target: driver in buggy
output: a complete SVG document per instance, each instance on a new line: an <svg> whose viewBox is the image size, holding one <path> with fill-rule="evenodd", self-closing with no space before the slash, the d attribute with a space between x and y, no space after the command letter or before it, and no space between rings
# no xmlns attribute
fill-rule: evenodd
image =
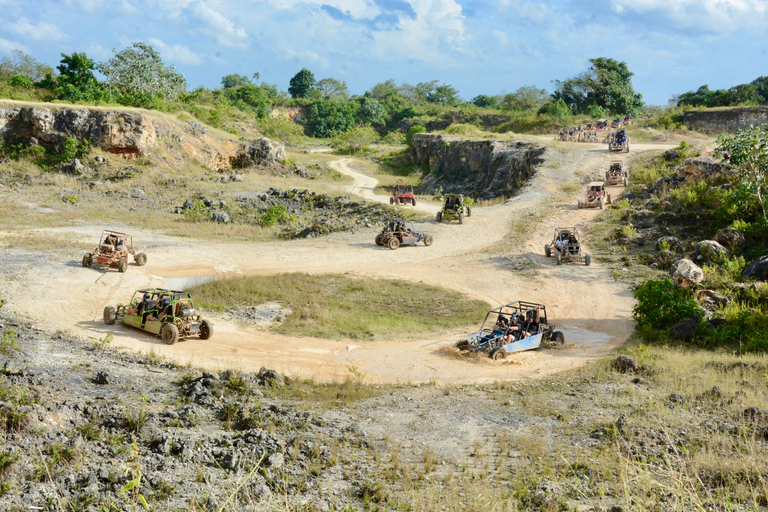
<svg viewBox="0 0 768 512"><path fill-rule="evenodd" d="M574 254L578 251L578 242L574 234L571 234L568 240L568 249L569 253Z"/></svg>

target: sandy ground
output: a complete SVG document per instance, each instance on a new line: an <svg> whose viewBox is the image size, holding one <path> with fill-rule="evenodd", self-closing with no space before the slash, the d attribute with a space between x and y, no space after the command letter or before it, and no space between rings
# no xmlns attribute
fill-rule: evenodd
<svg viewBox="0 0 768 512"><path fill-rule="evenodd" d="M226 243L190 242L124 226L149 247L147 266L131 266L125 274L80 266L83 252L72 251L69 261L47 257L19 266L14 275L3 275L1 283L8 308L40 321L43 326L99 339L112 331L115 345L158 354L180 362L220 369L232 368L250 372L266 366L296 376L323 380L349 377L351 367L366 374L367 381L394 382L478 382L539 376L570 368L602 355L625 340L633 330L631 293L597 264L557 266L543 255L543 245L551 241L554 226L583 226L598 214L598 209L577 209L575 204L582 191L570 198L572 203L540 223L532 223L526 235L512 241L517 249L503 255L491 248L509 234L510 224L532 217L556 197L563 198L561 184L600 178L613 160L630 161L627 154L609 154L604 145L564 144L547 152L547 162L517 196L502 204L475 209L464 225L429 222L416 226L435 234L432 247L412 246L393 251L374 245L375 229L334 235L320 239L252 244L241 242ZM287 337L212 316L215 334L211 340L191 339L169 346L145 333L122 326L106 326L101 319L104 306L128 301L136 288L192 284L195 277L264 274L286 272L345 273L363 276L405 278L458 290L496 305L522 299L548 304L550 319L566 335L566 347L558 350L538 350L517 354L500 363L481 356L466 361L443 349L468 333L450 332L433 339L368 342ZM374 196L375 178L354 169L353 159L339 159L333 167L355 179L353 191L368 199L388 202L388 196ZM85 248L101 226L85 226L55 230L83 240ZM633 152L670 146L633 144ZM523 271L515 270L514 261L528 262ZM432 212L436 205L427 203L416 206ZM608 191L616 198L624 187L614 187ZM0 262L14 256L5 250Z"/></svg>

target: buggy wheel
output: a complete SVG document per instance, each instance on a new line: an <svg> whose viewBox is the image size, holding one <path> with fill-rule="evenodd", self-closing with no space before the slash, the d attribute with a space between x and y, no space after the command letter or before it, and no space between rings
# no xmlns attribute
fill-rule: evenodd
<svg viewBox="0 0 768 512"><path fill-rule="evenodd" d="M564 338L564 334L560 331L555 331L551 334L550 338L551 342L556 345L563 345L565 340Z"/></svg>
<svg viewBox="0 0 768 512"><path fill-rule="evenodd" d="M393 205L395 204L395 201L393 197L391 197L390 200L390 204Z"/></svg>
<svg viewBox="0 0 768 512"><path fill-rule="evenodd" d="M625 151L628 153L629 151L629 144L627 143Z"/></svg>
<svg viewBox="0 0 768 512"><path fill-rule="evenodd" d="M493 350L490 355L491 359L495 361L505 360L506 356L506 352L503 348L499 348L494 350Z"/></svg>
<svg viewBox="0 0 768 512"><path fill-rule="evenodd" d="M127 263L127 259L125 258L121 258L118 263L118 268L119 272L123 273L126 272L128 264Z"/></svg>
<svg viewBox="0 0 768 512"><path fill-rule="evenodd" d="M82 262L82 266L85 267L90 267L92 262L92 256L89 252L83 256Z"/></svg>
<svg viewBox="0 0 768 512"><path fill-rule="evenodd" d="M440 211L436 213L436 221L437 223L441 223L442 221L442 211L441 213Z"/></svg>
<svg viewBox="0 0 768 512"><path fill-rule="evenodd" d="M623 183L625 187L628 186L628 179L626 176L623 180Z"/></svg>
<svg viewBox="0 0 768 512"><path fill-rule="evenodd" d="M469 341L467 340L461 340L456 343L456 348L460 350L468 350L469 348Z"/></svg>
<svg viewBox="0 0 768 512"><path fill-rule="evenodd" d="M111 325L115 324L117 315L115 307L110 306L106 306L103 313L104 324Z"/></svg>
<svg viewBox="0 0 768 512"><path fill-rule="evenodd" d="M547 257L551 257L551 248L549 244L546 244L544 250L546 258Z"/></svg>
<svg viewBox="0 0 768 512"><path fill-rule="evenodd" d="M578 200L577 204L577 208L580 209L582 208L582 204L581 200Z"/></svg>
<svg viewBox="0 0 768 512"><path fill-rule="evenodd" d="M558 250L555 255L556 257L556 263L557 265L561 265L562 263L562 256L560 252Z"/></svg>
<svg viewBox="0 0 768 512"><path fill-rule="evenodd" d="M463 224L464 217L463 213L459 213L458 218L459 224Z"/></svg>
<svg viewBox="0 0 768 512"><path fill-rule="evenodd" d="M145 265L147 261L147 257L145 253L139 253L139 254L135 256L135 261L138 266L143 266Z"/></svg>
<svg viewBox="0 0 768 512"><path fill-rule="evenodd" d="M586 254L585 257L585 265L588 266L591 264L591 256L590 254Z"/></svg>
<svg viewBox="0 0 768 512"><path fill-rule="evenodd" d="M433 237L431 234L427 234L424 239L424 242L425 246L431 246L433 242Z"/></svg>
<svg viewBox="0 0 768 512"><path fill-rule="evenodd" d="M416 200L415 196L412 200L412 206L415 207L417 203Z"/></svg>
<svg viewBox="0 0 768 512"><path fill-rule="evenodd" d="M380 234L376 236L375 241L376 245L379 246L383 246L384 244L381 234Z"/></svg>
<svg viewBox="0 0 768 512"><path fill-rule="evenodd" d="M170 345L174 344L178 341L179 337L179 332L177 326L169 323L163 326L161 330L161 335L162 341L166 344Z"/></svg>
<svg viewBox="0 0 768 512"><path fill-rule="evenodd" d="M607 204L612 204L612 199L611 194L607 194Z"/></svg>
<svg viewBox="0 0 768 512"><path fill-rule="evenodd" d="M211 338L213 333L213 328L211 323L207 320L203 320L200 326L199 335L200 339L206 340Z"/></svg>
<svg viewBox="0 0 768 512"><path fill-rule="evenodd" d="M604 202L603 198L599 198L599 208L602 209L604 208Z"/></svg>
<svg viewBox="0 0 768 512"><path fill-rule="evenodd" d="M400 246L400 242L396 237L392 237L388 242L388 246L391 250L395 250Z"/></svg>
<svg viewBox="0 0 768 512"><path fill-rule="evenodd" d="M471 206L467 206L467 215L468 217L471 216L472 213Z"/></svg>

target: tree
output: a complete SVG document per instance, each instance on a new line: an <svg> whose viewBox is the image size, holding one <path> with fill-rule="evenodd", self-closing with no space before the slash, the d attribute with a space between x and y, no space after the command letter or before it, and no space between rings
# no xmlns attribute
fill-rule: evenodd
<svg viewBox="0 0 768 512"><path fill-rule="evenodd" d="M625 62L620 62L610 58L601 58L588 59L591 64L588 70L574 78L563 81L555 81L556 89L553 99L557 100L562 99L571 110L576 113L583 113L590 105L595 104L616 115L635 115L643 106L642 95L634 91L631 82L632 73Z"/></svg>
<svg viewBox="0 0 768 512"><path fill-rule="evenodd" d="M345 100L349 98L349 92L346 83L333 78L324 78L315 83L315 88L319 90L322 98L326 99L341 100Z"/></svg>
<svg viewBox="0 0 768 512"><path fill-rule="evenodd" d="M252 84L251 79L243 75L235 74L230 74L222 77L222 87L225 89L233 88L239 86L249 85Z"/></svg>
<svg viewBox="0 0 768 512"><path fill-rule="evenodd" d="M40 63L35 59L22 51L13 49L10 56L4 56L0 61L0 80L9 80L18 75L22 75L34 82L38 82L44 79L47 74L54 74L53 68L45 64Z"/></svg>
<svg viewBox="0 0 768 512"><path fill-rule="evenodd" d="M479 95L470 100L474 105L481 108L496 108L499 102L499 98L495 96Z"/></svg>
<svg viewBox="0 0 768 512"><path fill-rule="evenodd" d="M388 80L380 83L373 86L370 90L365 93L365 96L371 97L375 99L380 101L390 96L399 94L398 88L393 79Z"/></svg>
<svg viewBox="0 0 768 512"><path fill-rule="evenodd" d="M307 110L306 123L305 128L307 135L314 137L323 138L333 137L354 128L356 119L354 107L348 102L324 101L316 101Z"/></svg>
<svg viewBox="0 0 768 512"><path fill-rule="evenodd" d="M306 68L302 68L290 81L288 91L292 98L308 98L312 89L315 85L315 78L313 73Z"/></svg>
<svg viewBox="0 0 768 512"><path fill-rule="evenodd" d="M99 63L97 69L107 77L107 83L124 94L151 97L155 96L174 100L182 93L186 91L187 86L185 78L182 74L177 73L174 66L167 67L152 46L138 41L120 52L116 52L114 57L107 62Z"/></svg>
<svg viewBox="0 0 768 512"><path fill-rule="evenodd" d="M357 154L367 150L372 142L379 140L379 135L370 127L367 126L363 127L357 127L349 131L338 135L332 143L332 147L339 153L346 154Z"/></svg>
<svg viewBox="0 0 768 512"><path fill-rule="evenodd" d="M718 138L718 145L716 149L716 154L729 157L730 163L736 167L743 186L756 197L760 205L764 219L768 220L766 214L765 197L768 192L768 125L762 125L739 130L732 136L722 136Z"/></svg>
<svg viewBox="0 0 768 512"><path fill-rule="evenodd" d="M551 105L548 110L548 113L552 116L556 118L561 119L569 115L572 113L570 109L562 98L556 102Z"/></svg>
<svg viewBox="0 0 768 512"><path fill-rule="evenodd" d="M431 81L418 83L415 87L415 91L417 96L420 101L426 101L432 103L451 104L455 104L457 100L458 91L451 86L446 84L438 85L438 80L433 80Z"/></svg>
<svg viewBox="0 0 768 512"><path fill-rule="evenodd" d="M550 99L549 93L544 89L539 89L535 86L523 86L517 89L514 93L510 93L504 96L501 103L503 109L509 111L530 111L537 110L546 104Z"/></svg>
<svg viewBox="0 0 768 512"><path fill-rule="evenodd" d="M76 88L81 88L96 80L92 72L95 68L94 61L87 57L86 53L75 53L68 55L61 53L62 58L61 63L56 69L60 72L58 79L60 85L71 85Z"/></svg>
<svg viewBox="0 0 768 512"><path fill-rule="evenodd" d="M380 102L376 99L363 97L360 101L361 103L361 107L358 116L360 120L363 124L374 125L382 125L386 122L387 112Z"/></svg>

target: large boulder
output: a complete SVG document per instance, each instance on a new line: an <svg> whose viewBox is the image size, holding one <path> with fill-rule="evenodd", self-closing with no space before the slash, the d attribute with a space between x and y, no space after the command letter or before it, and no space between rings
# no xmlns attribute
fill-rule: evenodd
<svg viewBox="0 0 768 512"><path fill-rule="evenodd" d="M721 244L713 240L706 240L696 244L696 259L705 262L710 262L722 264L727 256L728 252Z"/></svg>
<svg viewBox="0 0 768 512"><path fill-rule="evenodd" d="M731 251L743 251L746 246L746 238L736 228L728 227L719 230L715 235L714 240Z"/></svg>
<svg viewBox="0 0 768 512"><path fill-rule="evenodd" d="M768 255L765 255L750 263L745 269L742 274L746 278L758 281L768 281Z"/></svg>
<svg viewBox="0 0 768 512"><path fill-rule="evenodd" d="M712 158L700 157L690 158L685 160L682 168L678 168L677 172L679 177L692 177L697 178L710 176L721 172L726 165L715 162Z"/></svg>
<svg viewBox="0 0 768 512"><path fill-rule="evenodd" d="M687 319L673 325L670 330L670 335L673 339L685 341L689 341L694 337L698 329L698 321L695 319Z"/></svg>
<svg viewBox="0 0 768 512"><path fill-rule="evenodd" d="M230 164L235 167L246 167L252 165L269 165L287 158L283 144L268 138L262 137L246 147L242 147L235 157L231 158Z"/></svg>
<svg viewBox="0 0 768 512"><path fill-rule="evenodd" d="M682 288L694 288L704 277L702 269L688 259L680 259L673 264L670 270L670 274L675 285Z"/></svg>

